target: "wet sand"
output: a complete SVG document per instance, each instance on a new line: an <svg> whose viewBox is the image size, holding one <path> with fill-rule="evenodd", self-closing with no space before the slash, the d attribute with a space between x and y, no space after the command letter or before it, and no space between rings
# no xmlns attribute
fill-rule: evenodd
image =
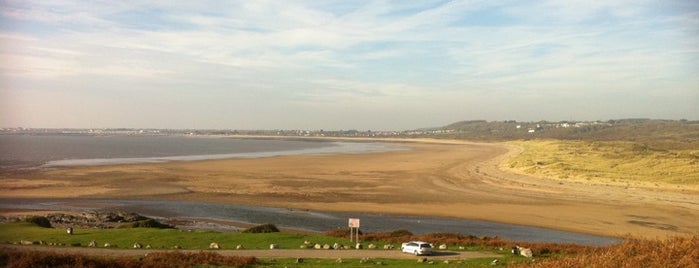
<svg viewBox="0 0 699 268"><path fill-rule="evenodd" d="M419 140L418 142L402 142L413 150L363 154L303 155L248 159L236 159L107 166L78 167L13 174L5 174L0 177L0 196L6 198L86 198L130 198L197 201L331 211L387 213L477 219L550 228L561 230L612 236L632 235L641 237L660 238L670 235L696 235L699 229L699 194L695 191L671 191L649 188L637 188L581 182L569 183L526 176L505 170L500 164L510 155L517 152L517 148L501 144Z"/></svg>

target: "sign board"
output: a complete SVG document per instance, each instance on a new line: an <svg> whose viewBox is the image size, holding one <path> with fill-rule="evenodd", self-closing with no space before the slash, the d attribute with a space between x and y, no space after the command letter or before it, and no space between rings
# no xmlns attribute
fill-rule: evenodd
<svg viewBox="0 0 699 268"><path fill-rule="evenodd" d="M350 228L359 228L360 226L360 219L356 218L349 218L349 224L348 224Z"/></svg>

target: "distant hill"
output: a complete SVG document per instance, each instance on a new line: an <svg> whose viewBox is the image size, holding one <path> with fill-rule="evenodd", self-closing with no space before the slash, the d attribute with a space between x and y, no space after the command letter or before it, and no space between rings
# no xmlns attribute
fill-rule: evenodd
<svg viewBox="0 0 699 268"><path fill-rule="evenodd" d="M491 141L529 139L560 139L564 140L633 141L641 142L650 141L699 142L699 121L675 120L633 119L618 119L620 120L575 122L571 121L551 122L544 121L536 122L496 121L490 122L483 120L462 121L450 124L444 127L425 130L425 133L432 133L432 137Z"/></svg>

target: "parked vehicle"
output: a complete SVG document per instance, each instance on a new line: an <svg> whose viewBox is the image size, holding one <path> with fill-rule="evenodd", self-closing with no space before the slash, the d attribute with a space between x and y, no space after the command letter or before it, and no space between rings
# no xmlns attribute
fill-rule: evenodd
<svg viewBox="0 0 699 268"><path fill-rule="evenodd" d="M417 255L431 255L432 253L432 247L430 243L419 241L412 241L404 243L401 246L401 252Z"/></svg>

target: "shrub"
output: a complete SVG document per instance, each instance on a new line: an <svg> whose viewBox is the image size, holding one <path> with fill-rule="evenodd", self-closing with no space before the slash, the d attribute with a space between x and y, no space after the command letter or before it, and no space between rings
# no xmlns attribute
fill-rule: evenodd
<svg viewBox="0 0 699 268"><path fill-rule="evenodd" d="M275 225L271 224L265 224L261 225L249 228L243 231L243 233L269 233L280 232L280 231Z"/></svg>
<svg viewBox="0 0 699 268"><path fill-rule="evenodd" d="M393 237L397 237L412 236L413 234L413 233L409 231L404 229L399 229L401 230L396 230L391 232L390 236Z"/></svg>
<svg viewBox="0 0 699 268"><path fill-rule="evenodd" d="M74 267L78 268L87 267L125 268L136 267L187 267L210 266L245 267L257 264L257 259L254 257L232 256L223 256L219 254L211 252L188 253L176 252L158 252L150 253L145 257L136 259L136 258L126 256L122 257L107 257L89 256L74 254L64 254L53 252L45 252L33 250L20 250L0 247L0 267Z"/></svg>
<svg viewBox="0 0 699 268"><path fill-rule="evenodd" d="M133 222L123 224L118 227L119 228L155 228L166 229L173 228L175 227L165 224L161 223L156 220L152 219L148 219L144 220Z"/></svg>
<svg viewBox="0 0 699 268"><path fill-rule="evenodd" d="M33 216L25 219L25 221L36 225L42 227L47 228L51 228L52 226L48 218L41 216Z"/></svg>

